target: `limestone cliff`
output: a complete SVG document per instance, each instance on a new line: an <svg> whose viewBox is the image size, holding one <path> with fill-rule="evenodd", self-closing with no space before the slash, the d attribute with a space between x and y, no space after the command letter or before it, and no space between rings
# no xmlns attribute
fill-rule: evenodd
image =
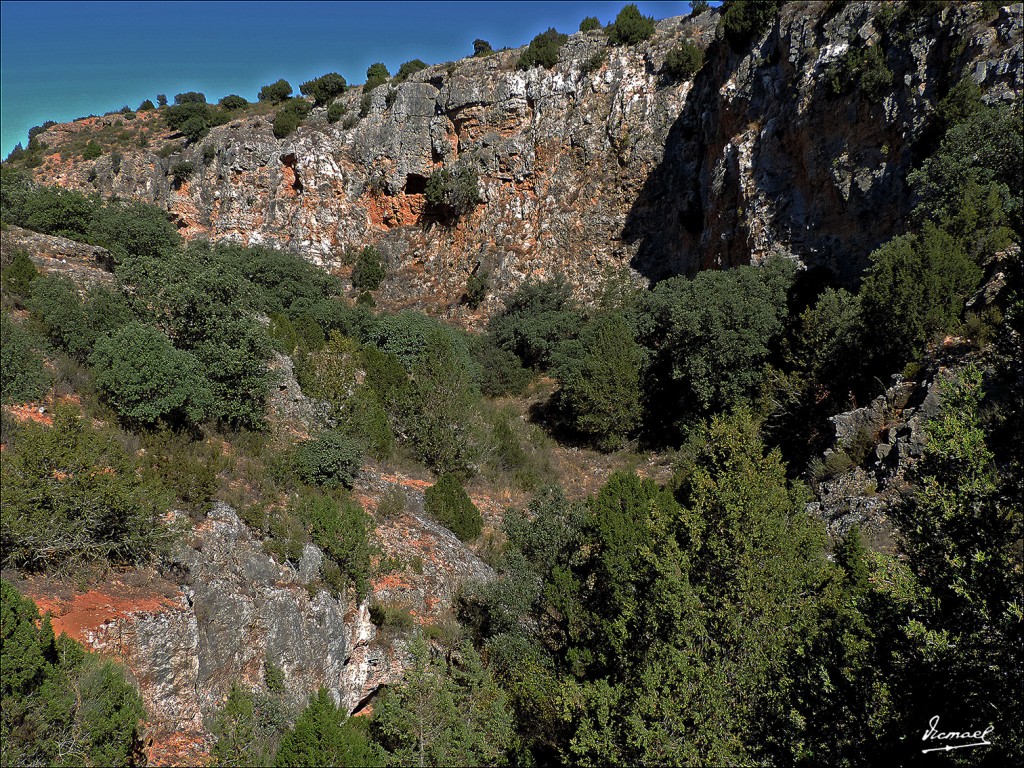
<svg viewBox="0 0 1024 768"><path fill-rule="evenodd" d="M344 246L376 243L387 256L391 272L378 297L386 305L416 304L433 312L472 321L457 301L474 269L490 272L493 290L483 312L526 277L564 273L582 296L595 295L603 277L628 265L637 281L754 261L778 252L830 270L845 282L855 282L872 248L899 229L912 205L905 175L929 148L929 124L935 105L955 79L966 73L981 84L988 100L1013 100L1024 85L1021 4L1007 5L993 15L976 3L954 3L941 10L893 15L889 2L789 2L770 31L744 52L733 52L723 38L719 11L660 21L654 39L635 47L612 47L601 32L572 34L554 69L516 70L517 50L430 67L395 88L375 88L367 117L329 125L320 107L287 139L275 140L268 115L250 116L213 129L207 139L166 157L157 151L181 139L164 130L146 149L125 149L89 162L60 153L72 138L122 119L116 115L51 128L41 136L51 153L36 172L39 179L106 195L143 199L168 208L185 235L280 245L333 268L342 268ZM434 169L458 160L472 163L480 174L483 203L453 227L431 219L424 208L425 180ZM851 46L884 45L894 84L877 102L858 92L836 98L826 86L826 74ZM684 39L706 49L706 63L692 80L679 83L662 73L667 52ZM193 163L197 171L185 181L175 181L169 169L180 160ZM342 98L355 116L361 94L356 88ZM160 123L157 113L140 113L140 119Z"/></svg>

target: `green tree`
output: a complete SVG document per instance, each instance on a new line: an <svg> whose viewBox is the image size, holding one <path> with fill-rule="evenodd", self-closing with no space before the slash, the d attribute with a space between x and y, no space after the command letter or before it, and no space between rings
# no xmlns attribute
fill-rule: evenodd
<svg viewBox="0 0 1024 768"><path fill-rule="evenodd" d="M933 335L948 331L959 318L966 298L974 291L981 279L981 271L950 234L929 223L919 236L912 234L894 238L874 252L860 292L866 347L871 351L877 371L897 369L921 352Z"/></svg>
<svg viewBox="0 0 1024 768"><path fill-rule="evenodd" d="M472 540L479 536L482 530L482 516L457 479L451 475L442 475L434 485L427 489L425 496L425 511L464 541Z"/></svg>
<svg viewBox="0 0 1024 768"><path fill-rule="evenodd" d="M279 103L284 101L290 97L292 93L292 87L285 79L280 79L273 83L265 85L261 88L258 94L259 101L264 101L273 104Z"/></svg>
<svg viewBox="0 0 1024 768"><path fill-rule="evenodd" d="M620 313L602 313L585 325L577 340L564 343L556 352L553 370L561 385L558 399L571 427L595 442L603 450L613 450L619 447L639 425L642 414L641 393L642 350L635 341L633 331Z"/></svg>
<svg viewBox="0 0 1024 768"><path fill-rule="evenodd" d="M726 409L746 401L758 392L770 352L782 333L787 310L787 294L795 269L786 260L774 260L760 267L744 266L729 270L700 272L693 280L673 278L658 284L650 296L647 312L651 318L647 346L655 352L656 387L671 386L651 394L662 419L665 413L693 411L703 413Z"/></svg>
<svg viewBox="0 0 1024 768"><path fill-rule="evenodd" d="M121 766L137 765L144 760L141 737L142 703L137 691L128 683L122 670L110 661L103 661L63 635L56 640L48 618L41 618L34 602L20 595L8 581L0 581L0 653L4 673L0 688L4 704L0 712L0 733L3 737L3 762L9 765L34 764L75 764Z"/></svg>
<svg viewBox="0 0 1024 768"><path fill-rule="evenodd" d="M589 16L581 20L579 27L579 32L588 32L602 29L602 26L598 18L593 16Z"/></svg>
<svg viewBox="0 0 1024 768"><path fill-rule="evenodd" d="M190 143L194 143L203 138L211 127L220 124L228 119L226 111L222 112L207 104L203 101L193 100L186 100L166 108L163 112L164 119L169 128L182 134Z"/></svg>
<svg viewBox="0 0 1024 768"><path fill-rule="evenodd" d="M4 254L3 274L0 278L3 294L11 296L19 303L24 304L31 294L31 283L40 275L28 254L25 250L18 248Z"/></svg>
<svg viewBox="0 0 1024 768"><path fill-rule="evenodd" d="M458 218L472 212L481 200L477 169L469 163L460 163L453 167L443 167L432 172L426 183L425 195L428 203L438 212L448 218Z"/></svg>
<svg viewBox="0 0 1024 768"><path fill-rule="evenodd" d="M299 125L303 119L308 113L311 107L309 103L301 99L291 99L286 101L276 114L272 124L274 136L279 139L284 138L292 133Z"/></svg>
<svg viewBox="0 0 1024 768"><path fill-rule="evenodd" d="M353 285L356 289L370 291L377 290L387 275L386 263L380 251L372 246L366 246L360 251L353 268L351 277Z"/></svg>
<svg viewBox="0 0 1024 768"><path fill-rule="evenodd" d="M473 57L482 57L490 55L494 52L492 46L488 41L481 39L475 39L473 44L474 48Z"/></svg>
<svg viewBox="0 0 1024 768"><path fill-rule="evenodd" d="M375 709L371 732L375 740L387 750L389 764L428 766L464 765L470 766L507 764L515 739L506 697L481 662L475 650L467 643L449 661L435 656L421 639L417 638L411 644L413 662L398 685L390 687Z"/></svg>
<svg viewBox="0 0 1024 768"><path fill-rule="evenodd" d="M469 476L475 450L474 434L477 418L474 406L479 402L479 394L469 366L473 361L466 348L448 333L434 332L427 337L424 353L411 368L411 384L406 402L400 406L401 420L418 458L437 472Z"/></svg>
<svg viewBox="0 0 1024 768"><path fill-rule="evenodd" d="M212 398L198 362L192 354L174 348L169 339L157 329L134 321L119 330L98 340L91 357L96 383L107 401L122 418L130 424L152 427L161 422L172 424L201 421L210 410Z"/></svg>
<svg viewBox="0 0 1024 768"><path fill-rule="evenodd" d="M268 381L266 362L270 354L270 343L266 331L251 314L257 290L208 244L199 243L164 258L131 258L120 266L119 275L129 291L135 313L141 321L154 325L166 334L176 349L189 352L198 360L212 396L209 416L239 426L258 426L263 422Z"/></svg>
<svg viewBox="0 0 1024 768"><path fill-rule="evenodd" d="M146 111L152 111L156 108L152 100L148 99L144 99L140 104L137 111L141 112Z"/></svg>
<svg viewBox="0 0 1024 768"><path fill-rule="evenodd" d="M730 0L724 6L722 24L726 39L734 50L738 51L744 48L753 40L761 37L772 25L781 5L781 0Z"/></svg>
<svg viewBox="0 0 1024 768"><path fill-rule="evenodd" d="M614 23L608 27L608 39L614 45L635 45L650 39L654 35L655 27L653 17L644 17L635 4L630 3L623 7L618 14Z"/></svg>
<svg viewBox="0 0 1024 768"><path fill-rule="evenodd" d="M168 219L167 213L152 205L137 202L123 203L112 202L95 211L88 226L88 235L95 242L107 248L117 261L122 261L130 255L137 257L165 257L182 243L181 238L176 228Z"/></svg>
<svg viewBox="0 0 1024 768"><path fill-rule="evenodd" d="M313 485L329 488L345 485L350 487L362 463L362 453L358 445L346 435L336 430L326 430L315 437L300 444L296 451L296 468L303 480Z"/></svg>
<svg viewBox="0 0 1024 768"><path fill-rule="evenodd" d="M378 62L369 66L366 72L366 81L363 87L363 92L365 94L387 81L390 77L390 73L385 64Z"/></svg>
<svg viewBox="0 0 1024 768"><path fill-rule="evenodd" d="M232 111L246 107L249 103L246 99L236 94L230 94L220 99L218 103L219 106L226 110Z"/></svg>
<svg viewBox="0 0 1024 768"><path fill-rule="evenodd" d="M400 83L407 79L412 75L429 67L426 63L418 59L413 59L402 64L395 76L395 82Z"/></svg>
<svg viewBox="0 0 1024 768"><path fill-rule="evenodd" d="M288 728L287 709L282 700L283 689L272 686L268 675L266 693L252 693L233 683L224 705L214 716L210 730L215 740L211 753L218 766L233 766L242 767L271 765L283 735Z"/></svg>
<svg viewBox="0 0 1024 768"><path fill-rule="evenodd" d="M383 765L380 754L373 743L368 740L362 728L346 716L333 701L325 689L320 689L282 740L273 764L281 768L325 765L338 766L376 766Z"/></svg>
<svg viewBox="0 0 1024 768"><path fill-rule="evenodd" d="M672 77L679 80L686 80L692 78L703 65L704 61L704 51L690 41L685 41L678 46L670 50L666 57L665 64L665 71Z"/></svg>
<svg viewBox="0 0 1024 768"><path fill-rule="evenodd" d="M0 402L7 403L38 399L45 393L48 381L40 356L33 351L31 338L25 330L11 320L7 313L3 312L0 316L0 382Z"/></svg>
<svg viewBox="0 0 1024 768"><path fill-rule="evenodd" d="M207 104L205 94L199 92L191 91L182 93L176 94L174 98L174 104L178 105L195 103L200 104Z"/></svg>
<svg viewBox="0 0 1024 768"><path fill-rule="evenodd" d="M46 275L32 282L31 297L28 304L33 314L41 323L48 338L53 344L75 356L83 356L87 354L95 340L89 332L81 300L74 284L69 277L61 275Z"/></svg>
<svg viewBox="0 0 1024 768"><path fill-rule="evenodd" d="M582 322L582 315L572 298L569 287L561 276L539 282L525 282L506 300L504 309L489 320L488 334L497 346L512 352L518 356L525 366L544 370L551 365L553 353L559 344L575 335Z"/></svg>
<svg viewBox="0 0 1024 768"><path fill-rule="evenodd" d="M557 64L559 51L568 39L567 35L558 32L552 27L534 37L527 48L520 56L516 65L518 69L527 70L535 66L541 66L549 69Z"/></svg>
<svg viewBox="0 0 1024 768"><path fill-rule="evenodd" d="M323 106L344 93L347 87L346 79L337 73L329 73L301 84L300 91L303 95L313 98L314 106Z"/></svg>

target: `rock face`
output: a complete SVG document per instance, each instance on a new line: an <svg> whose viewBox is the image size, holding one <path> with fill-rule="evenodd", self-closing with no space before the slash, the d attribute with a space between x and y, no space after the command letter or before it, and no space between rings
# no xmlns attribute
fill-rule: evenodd
<svg viewBox="0 0 1024 768"><path fill-rule="evenodd" d="M129 612L84 633L90 646L120 656L138 678L150 719L158 729L201 730L204 717L216 710L234 682L253 689L262 685L265 660L282 668L289 695L296 704L305 701L310 692L324 686L336 701L351 710L362 699L364 689L386 683L391 664L362 665L365 679L347 666L357 651L362 658L376 633L366 606L349 606L324 591L306 590L317 575L319 550L309 545L298 570L277 564L262 551L260 544L229 506L216 504L204 522L197 526L171 559L170 570L180 575L179 594L156 610ZM386 674L370 680L380 669ZM389 653L381 648L382 659Z"/></svg>
<svg viewBox="0 0 1024 768"><path fill-rule="evenodd" d="M168 157L135 148L87 162L57 155L75 124L54 127L41 136L53 152L36 172L41 180L166 206L186 235L282 246L332 268L341 268L343 246L375 243L388 258L391 275L378 294L384 305L412 305L471 322L480 317L457 305L468 276L477 269L490 273L493 292L483 311L527 277L563 273L582 296L594 296L606 276L629 266L636 281L761 260L776 252L830 270L846 283L855 282L871 250L900 227L911 206L905 175L931 142L926 129L937 101L963 72L980 82L989 100L1015 100L1024 84L1021 4L1007 5L992 18L976 3L952 4L944 10L883 21L889 2L784 4L777 24L746 53L735 53L722 39L720 12L660 21L654 39L635 47L611 47L601 32L572 34L555 68L516 71L517 50L428 68L400 85L375 88L367 117L328 125L321 107L290 137L276 140L268 116L252 116L215 128L205 140ZM824 75L851 45L881 45L884 34L894 90L875 104L862 95L835 97L828 91ZM467 162L479 171L482 203L455 225L437 220L425 206L425 184L433 169ZM662 73L666 53L685 39L706 49L707 62L691 81L677 82ZM198 170L187 181L176 183L168 170L178 160L190 160ZM350 115L357 114L360 95L357 89L343 97Z"/></svg>
<svg viewBox="0 0 1024 768"><path fill-rule="evenodd" d="M28 253L37 267L48 273L64 275L72 279L81 292L93 285L102 284L112 285L114 281L112 257L106 249L59 237L42 234L14 226L7 226L0 235L0 243L5 254L19 248Z"/></svg>
<svg viewBox="0 0 1024 768"><path fill-rule="evenodd" d="M939 415L941 384L952 375L951 369L933 361L934 367L918 382L904 380L900 375L894 376L890 387L865 407L839 414L831 418L836 433L833 447L824 453L826 460L838 451L846 452L857 465L821 480L816 487L817 501L808 504L808 512L823 520L831 537L844 536L855 524L859 527L867 544L875 549L890 550L895 546L895 529L889 518L889 510L901 501L906 487L905 474L921 456L926 445L926 423ZM960 353L953 358L959 366L964 363Z"/></svg>

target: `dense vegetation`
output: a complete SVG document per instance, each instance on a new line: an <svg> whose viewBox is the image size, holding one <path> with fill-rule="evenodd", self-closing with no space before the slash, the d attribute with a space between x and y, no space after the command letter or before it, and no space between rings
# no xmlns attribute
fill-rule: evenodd
<svg viewBox="0 0 1024 768"><path fill-rule="evenodd" d="M945 756L948 765L1007 761L1022 750L1022 605L1020 263L1004 256L1022 237L1022 107L984 104L973 81L949 78L909 183L917 206L906 229L876 249L856 290L839 289L783 260L663 280L648 290L617 285L591 307L579 303L563 278L526 281L475 335L416 312L373 312L371 295L387 278L387 259L372 246L348 249L352 287L293 256L267 248L182 241L161 210L36 186L5 162L0 210L4 222L104 246L113 254L116 283L83 290L67 279L38 273L23 251L3 254L3 403L46 401L50 423L3 421L1 558L3 568L81 576L89 567L153 562L173 535L161 520L171 504L200 516L214 497L232 503L278 561L295 565L310 542L325 554L313 589L365 600L372 576L391 568L373 544L373 522L351 492L370 462L408 463L437 479L424 493L424 512L487 557L497 578L461 592L450 625L420 627L409 614L374 605L379 622L412 634L408 672L374 701L372 717L350 718L321 690L300 710L288 705L284 673L270 665L255 692L235 686L210 724L218 765L666 764L869 765L882 753L898 764L919 759L922 732L937 713L950 728L995 729L992 747ZM140 700L118 671L54 634L32 605L3 581L3 763L129 764L138 759ZM920 426L920 451L887 512L898 529L895 551L870 551L856 527L832 539L806 509L817 481L872 464L876 433L820 459L831 440L830 416L878 396L894 372L933 389L934 410ZM324 408L312 435L282 439L266 423L274 354L290 357L303 391ZM824 76L826 98L857 94L879 102L894 82L885 38L870 47L852 46ZM440 169L427 181L426 200L444 220L469 214L481 201L477 171L468 163ZM623 457L597 491L575 501L559 486L547 447L553 439L596 462ZM193 142L238 104L188 92L160 105L168 122ZM731 0L722 10L725 41L739 49L769 31L778 4ZM465 489L473 482L512 487L533 497L489 529ZM274 134L289 135L311 106L281 80L260 92L275 109ZM607 31L612 44L633 45L650 38L654 25L628 5ZM552 29L534 39L518 66L554 66L565 37ZM687 79L702 66L703 51L685 42L668 53L666 75ZM637 446L670 457L671 475L661 485L635 471ZM346 85L338 75L303 83L300 92L332 110ZM970 301L998 270L1007 285L989 308ZM487 296L487 272L467 283L467 304ZM365 93L389 80L386 66L368 68ZM397 81L422 68L416 59L399 69ZM399 506L385 498L376 516L383 520Z"/></svg>
<svg viewBox="0 0 1024 768"><path fill-rule="evenodd" d="M0 580L0 656L3 672L0 683L3 706L0 710L0 741L3 765L62 765L123 766L144 764L142 737L143 705L138 694L117 665L86 650L63 634L56 639L48 618L41 618L34 602L21 596L7 580Z"/></svg>

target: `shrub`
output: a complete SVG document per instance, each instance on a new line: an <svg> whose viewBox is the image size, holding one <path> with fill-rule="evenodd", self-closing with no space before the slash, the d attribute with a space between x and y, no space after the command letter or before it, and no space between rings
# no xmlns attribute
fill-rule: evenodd
<svg viewBox="0 0 1024 768"><path fill-rule="evenodd" d="M358 504L346 495L339 501L324 494L301 495L290 508L299 518L309 532L311 541L322 550L325 556L323 571L324 579L336 594L343 594L349 584L353 586L359 600L364 599L369 591L369 577L371 557L373 550L370 538L372 520Z"/></svg>
<svg viewBox="0 0 1024 768"><path fill-rule="evenodd" d="M553 27L534 37L525 51L521 54L517 64L517 69L526 70L536 66L550 68L557 64L559 51L568 39L567 35L558 32Z"/></svg>
<svg viewBox="0 0 1024 768"><path fill-rule="evenodd" d="M179 161L171 166L170 171L172 177L179 183L186 180L194 174L195 170L195 165L190 161Z"/></svg>
<svg viewBox="0 0 1024 768"><path fill-rule="evenodd" d="M704 54L703 50L691 42L686 41L669 51L666 57L665 66L665 72L675 79L683 80L690 79L702 67L704 60Z"/></svg>
<svg viewBox="0 0 1024 768"><path fill-rule="evenodd" d="M477 271L472 273L468 279L464 295L464 299L469 306L474 309L478 308L485 298L490 289L490 276L488 272L484 271Z"/></svg>
<svg viewBox="0 0 1024 768"><path fill-rule="evenodd" d="M88 330L81 302L74 284L67 276L47 275L34 280L28 305L35 316L40 320L49 340L55 345L73 355L83 355L88 351L94 340Z"/></svg>
<svg viewBox="0 0 1024 768"><path fill-rule="evenodd" d="M327 104L333 99L343 94L348 86L344 77L337 73L329 73L301 84L300 91L303 95L313 98L315 107Z"/></svg>
<svg viewBox="0 0 1024 768"><path fill-rule="evenodd" d="M204 93L191 91L193 92L188 92L176 94L174 98L174 105L180 105L189 103L206 104L206 98Z"/></svg>
<svg viewBox="0 0 1024 768"><path fill-rule="evenodd" d="M602 50L596 52L583 63L581 70L584 74L589 75L600 70L606 61L606 52Z"/></svg>
<svg viewBox="0 0 1024 768"><path fill-rule="evenodd" d="M0 272L0 289L4 295L13 297L16 303L23 304L30 296L32 282L39 277L39 273L27 252L20 248L16 248L4 253L0 257L2 264L2 272Z"/></svg>
<svg viewBox="0 0 1024 768"><path fill-rule="evenodd" d="M709 0L691 0L691 16L695 17L707 11L711 8Z"/></svg>
<svg viewBox="0 0 1024 768"><path fill-rule="evenodd" d="M472 336L470 349L479 366L481 373L480 389L483 394L492 397L521 394L525 390L531 379L531 373L524 368L519 358L511 352L498 346L487 336Z"/></svg>
<svg viewBox="0 0 1024 768"><path fill-rule="evenodd" d="M218 103L223 109L231 111L246 107L249 103L245 98L235 94L230 94L220 99Z"/></svg>
<svg viewBox="0 0 1024 768"><path fill-rule="evenodd" d="M390 79L390 73L384 63L378 62L369 66L366 73L366 81L363 87L364 94L368 94L368 92Z"/></svg>
<svg viewBox="0 0 1024 768"><path fill-rule="evenodd" d="M103 149L98 143L91 139L85 146L81 153L84 160L93 160L99 158L103 153Z"/></svg>
<svg viewBox="0 0 1024 768"><path fill-rule="evenodd" d="M825 79L830 91L835 97L860 90L870 102L879 102L891 88L893 80L893 73L886 65L884 53L879 44L866 48L850 48L841 56L839 60L831 65L826 73Z"/></svg>
<svg viewBox="0 0 1024 768"><path fill-rule="evenodd" d="M291 99L279 109L273 121L273 133L276 138L281 139L291 134L299 125L311 108L308 102L301 99Z"/></svg>
<svg viewBox="0 0 1024 768"><path fill-rule="evenodd" d="M131 257L165 257L180 245L181 239L176 228L167 218L167 213L153 205L138 202L124 203L111 202L96 211L88 227L88 236L94 242L108 249L119 263Z"/></svg>
<svg viewBox="0 0 1024 768"><path fill-rule="evenodd" d="M579 27L579 32L588 32L602 29L602 26L598 18L593 16L589 16L581 20Z"/></svg>
<svg viewBox="0 0 1024 768"><path fill-rule="evenodd" d="M361 250L353 269L351 279L355 289L372 291L377 289L386 277L386 264L380 252L372 246L367 246Z"/></svg>
<svg viewBox="0 0 1024 768"><path fill-rule="evenodd" d="M628 4L621 9L614 23L608 28L608 39L614 45L634 45L650 39L654 35L655 27L653 17L644 17L635 4Z"/></svg>
<svg viewBox="0 0 1024 768"><path fill-rule="evenodd" d="M399 69L395 77L395 82L401 82L407 79L415 73L427 68L427 64L421 60L417 59L413 59L402 64Z"/></svg>
<svg viewBox="0 0 1024 768"><path fill-rule="evenodd" d="M557 351L554 369L561 385L558 400L572 428L594 442L600 450L616 450L639 425L642 413L641 400L641 372L642 354L629 325L619 313L606 313L600 315L585 326L578 340L566 342Z"/></svg>
<svg viewBox="0 0 1024 768"><path fill-rule="evenodd" d="M372 95L365 91L361 96L358 114L360 118L364 118L369 115L372 105Z"/></svg>
<svg viewBox="0 0 1024 768"><path fill-rule="evenodd" d="M555 278L536 283L524 283L516 292L506 299L504 311L491 317L487 332L497 346L515 354L528 367L546 369L551 361L551 356L556 346L563 340L574 337L581 322L581 314L572 299L569 289L563 278Z"/></svg>
<svg viewBox="0 0 1024 768"><path fill-rule="evenodd" d="M157 103L160 108L167 106L168 102L167 98L165 94L157 94Z"/></svg>
<svg viewBox="0 0 1024 768"><path fill-rule="evenodd" d="M141 112L146 111L151 111L155 109L154 103L150 99L146 99L140 103L137 111Z"/></svg>
<svg viewBox="0 0 1024 768"><path fill-rule="evenodd" d="M482 531L482 516L457 479L451 475L442 475L434 486L429 487L425 494L425 512L453 532L461 541L469 541L479 536Z"/></svg>
<svg viewBox="0 0 1024 768"><path fill-rule="evenodd" d="M66 765L70 754L82 765L132 766L144 763L141 722L145 714L140 696L119 666L88 651L65 635L55 638L49 617L41 616L33 600L20 596L9 582L0 580L0 652L4 677L0 691L4 704L0 717L0 731L4 734L3 755L4 765Z"/></svg>
<svg viewBox="0 0 1024 768"><path fill-rule="evenodd" d="M0 520L0 562L3 568L16 567L31 570L56 569L71 562L103 560L124 563L138 562L151 554L159 538L158 516L166 506L166 492L139 476L134 456L127 452L111 433L98 430L68 407L57 407L52 426L30 423L22 424L14 444L5 449L0 471L0 493L4 501L4 514Z"/></svg>
<svg viewBox="0 0 1024 768"><path fill-rule="evenodd" d="M281 102L289 98L292 93L292 87L285 79L280 79L274 83L262 86L258 94L258 99L272 104Z"/></svg>
<svg viewBox="0 0 1024 768"><path fill-rule="evenodd" d="M781 0L731 0L725 8L722 20L724 35L733 49L738 51L747 46L752 40L760 38L771 26L781 5Z"/></svg>
<svg viewBox="0 0 1024 768"><path fill-rule="evenodd" d="M492 46L488 41L481 39L476 39L473 44L474 48L473 57L481 57L489 55L494 52Z"/></svg>
<svg viewBox="0 0 1024 768"><path fill-rule="evenodd" d="M433 172L427 181L425 193L427 201L433 208L447 218L458 218L472 211L480 201L478 175L475 167L467 163L460 163L453 168L443 167Z"/></svg>
<svg viewBox="0 0 1024 768"><path fill-rule="evenodd" d="M192 354L175 349L166 336L157 329L133 322L111 335L100 338L91 357L96 383L107 401L121 417L130 423L142 426L153 426L161 421L168 423L198 422L203 419L211 405L211 396L197 360Z"/></svg>
<svg viewBox="0 0 1024 768"><path fill-rule="evenodd" d="M321 487L332 488L341 485L351 486L362 462L362 453L360 447L346 435L336 430L328 430L321 433L315 438L302 443L296 451L295 461L298 473L305 482Z"/></svg>
<svg viewBox="0 0 1024 768"><path fill-rule="evenodd" d="M335 101L329 105L327 112L327 119L329 123L337 123L347 112L347 107L339 101Z"/></svg>
<svg viewBox="0 0 1024 768"><path fill-rule="evenodd" d="M216 157L216 148L211 144L206 144L202 149L202 158L204 163L207 164L211 163Z"/></svg>
<svg viewBox="0 0 1024 768"><path fill-rule="evenodd" d="M42 359L33 351L31 340L27 333L10 319L5 311L0 317L0 403L17 402L38 399L45 393L47 386L47 377L43 368Z"/></svg>

